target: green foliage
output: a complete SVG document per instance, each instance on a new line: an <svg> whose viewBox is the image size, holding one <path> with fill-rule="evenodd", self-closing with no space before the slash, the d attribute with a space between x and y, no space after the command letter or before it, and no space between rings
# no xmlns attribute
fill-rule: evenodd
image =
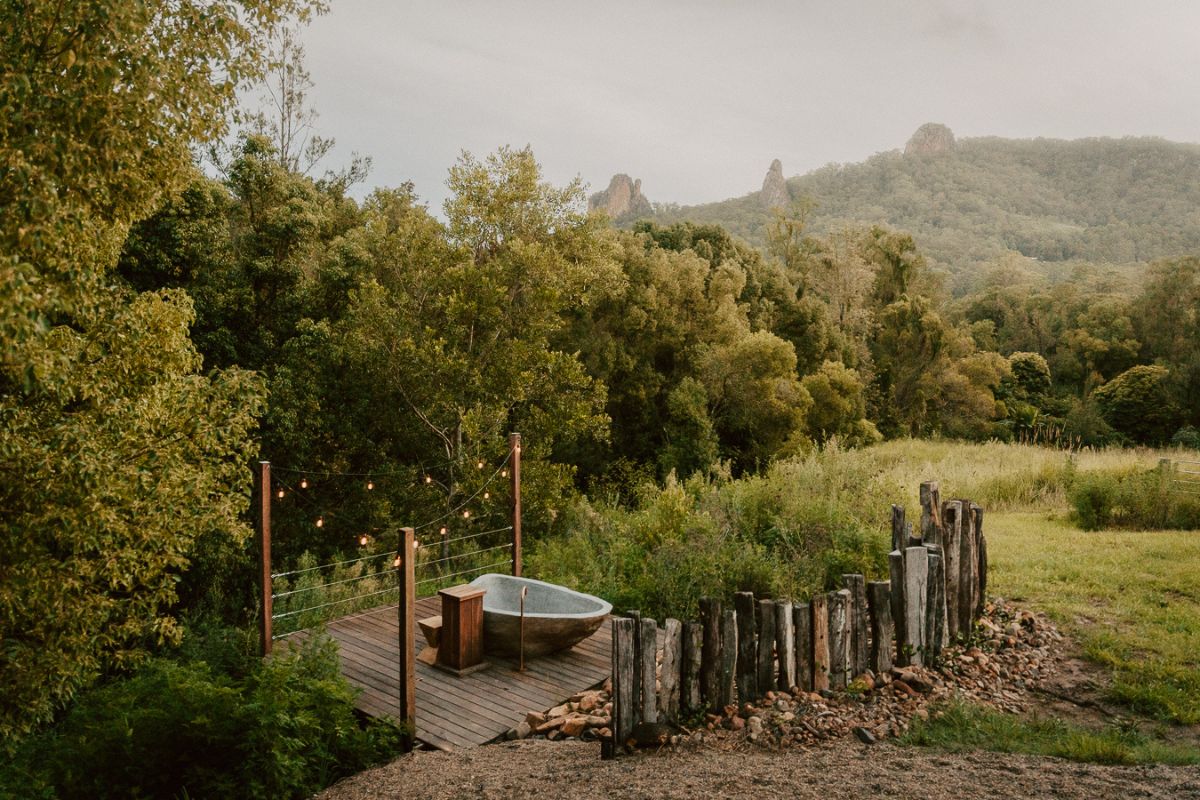
<svg viewBox="0 0 1200 800"><path fill-rule="evenodd" d="M1161 443L1167 441L1180 422L1179 411L1173 399L1169 384L1169 372L1165 367L1140 365L1131 368L1096 390L1094 397L1106 421L1117 431L1140 443Z"/></svg>
<svg viewBox="0 0 1200 800"><path fill-rule="evenodd" d="M806 425L811 437L822 445L833 438L848 446L862 446L876 443L882 438L872 423L865 418L866 412L865 386L857 373L838 362L826 361L820 370L803 378L802 385L812 399L812 403L808 411Z"/></svg>
<svg viewBox="0 0 1200 800"><path fill-rule="evenodd" d="M761 596L804 598L838 583L843 573L858 572L877 577L885 574L888 537L882 526L886 506L873 499L879 488L866 461L845 458L832 450L776 463L763 475L732 480L695 477L681 484L671 479L663 489L645 486L635 509L579 501L571 507L563 521L565 535L539 542L527 558L530 574L604 596L620 608L637 608L654 617L694 618L701 596L730 598L735 591L752 591Z"/></svg>
<svg viewBox="0 0 1200 800"><path fill-rule="evenodd" d="M1200 498L1184 492L1172 479L1171 467L1161 466L1156 470L1138 471L1080 472L1073 478L1068 495L1074 512L1074 520L1085 530L1125 529L1138 530L1171 529L1193 530L1200 529Z"/></svg>
<svg viewBox="0 0 1200 800"><path fill-rule="evenodd" d="M1200 765L1200 752L1193 747L1167 743L1125 726L1113 726L1098 730L1084 729L1053 718L1024 718L1006 714L959 700L936 705L927 720L915 720L911 730L900 740L907 745L935 747L952 752L983 750L1051 756L1082 762L1124 765L1162 763L1176 765Z"/></svg>
<svg viewBox="0 0 1200 800"><path fill-rule="evenodd" d="M0 506L0 572L0 674L4 675L0 736L19 736L50 717L73 693L103 672L131 667L151 648L179 638L171 607L197 537L240 543L248 531L238 518L245 504L250 435L262 406L263 384L245 371L204 373L187 331L193 319L192 302L180 291L133 293L112 285L108 275L130 224L148 215L163 198L180 189L192 174L191 147L219 137L238 86L261 70L260 48L268 29L288 13L307 14L311 4L293 1L216 3L183 1L126 4L80 2L56 6L6 3L0 49L0 384Z"/></svg>
<svg viewBox="0 0 1200 800"><path fill-rule="evenodd" d="M398 731L382 722L360 726L353 709L354 692L339 674L337 651L331 640L319 638L262 662L246 651L245 643L218 632L211 635L208 646L193 647L205 660L152 659L130 676L82 694L61 721L51 729L26 740L0 776L0 793L66 798L195 797L300 798L393 754L398 749Z"/></svg>

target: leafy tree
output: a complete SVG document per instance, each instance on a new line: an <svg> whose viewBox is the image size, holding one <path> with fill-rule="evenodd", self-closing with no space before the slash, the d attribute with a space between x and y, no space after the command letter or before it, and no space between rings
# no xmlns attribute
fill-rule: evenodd
<svg viewBox="0 0 1200 800"><path fill-rule="evenodd" d="M1138 365L1124 372L1095 391L1094 397L1107 423L1119 432L1140 443L1160 443L1166 441L1180 425L1179 408L1175 405L1170 389L1169 372L1165 367Z"/></svg>
<svg viewBox="0 0 1200 800"><path fill-rule="evenodd" d="M187 332L193 307L181 292L133 294L113 286L108 275L130 224L144 217L191 176L191 147L219 137L237 86L261 68L259 53L267 30L288 13L308 10L302 2L176 0L122 5L87 0L66 4L5 3L0 46L0 458L5 479L0 484L0 616L1 736L20 735L51 716L72 693L104 671L136 663L152 645L177 639L181 631L168 610L194 538L207 532L237 538L248 533L237 517L245 504L250 433L261 404L261 385L239 370L204 376Z"/></svg>
<svg viewBox="0 0 1200 800"><path fill-rule="evenodd" d="M826 361L818 371L804 377L801 383L812 399L812 404L807 413L806 427L810 436L820 444L836 437L844 444L855 446L876 443L882 438L873 424L865 418L866 412L865 384L857 373L840 362Z"/></svg>

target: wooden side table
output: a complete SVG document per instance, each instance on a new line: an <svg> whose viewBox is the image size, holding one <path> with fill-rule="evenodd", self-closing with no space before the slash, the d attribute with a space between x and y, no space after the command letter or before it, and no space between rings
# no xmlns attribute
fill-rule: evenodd
<svg viewBox="0 0 1200 800"><path fill-rule="evenodd" d="M483 598L486 590L469 584L464 584L439 590L442 606L442 625L436 665L440 668L460 676L486 668L489 664L483 660Z"/></svg>

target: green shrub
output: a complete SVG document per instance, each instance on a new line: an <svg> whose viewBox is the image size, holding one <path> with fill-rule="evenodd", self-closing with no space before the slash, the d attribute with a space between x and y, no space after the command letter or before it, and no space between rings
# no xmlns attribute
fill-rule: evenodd
<svg viewBox="0 0 1200 800"><path fill-rule="evenodd" d="M184 656L208 652L214 662L155 657L130 677L113 682L82 695L56 726L25 741L0 775L0 796L78 798L187 797L304 798L344 775L351 774L396 752L398 741L396 728L383 723L360 725L353 709L354 690L339 676L337 650L331 639L320 638L264 661L247 654L237 636L217 636Z"/></svg>
<svg viewBox="0 0 1200 800"><path fill-rule="evenodd" d="M1068 494L1073 510L1073 520L1085 530L1098 530L1114 528L1138 530L1172 529L1187 530L1200 528L1200 496L1184 492L1175 481L1169 467L1161 466L1155 469L1139 471L1101 471L1081 473L1072 481Z"/></svg>

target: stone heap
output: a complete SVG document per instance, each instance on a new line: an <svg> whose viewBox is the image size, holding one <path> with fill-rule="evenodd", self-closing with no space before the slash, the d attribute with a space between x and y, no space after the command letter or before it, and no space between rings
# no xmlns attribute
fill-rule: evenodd
<svg viewBox="0 0 1200 800"><path fill-rule="evenodd" d="M790 194L783 174L781 160L775 159L771 164L769 170L764 178L759 198L763 208L768 209L786 206L790 201Z"/></svg>
<svg viewBox="0 0 1200 800"><path fill-rule="evenodd" d="M698 744L733 747L750 744L773 747L804 747L853 734L866 743L905 734L913 720L930 716L929 704L959 697L1010 713L1027 711L1031 693L1050 673L1061 654L1063 637L1044 616L1016 609L999 600L987 605L969 643L945 649L937 667L898 667L878 676L869 671L857 676L845 691L810 693L794 688L792 692L770 692L758 703L726 706L717 713L704 714L695 726L665 730L651 742L671 745ZM566 703L544 712L530 712L524 722L508 732L508 738L530 738L598 740L611 736L611 684L606 682L603 688L576 694Z"/></svg>
<svg viewBox="0 0 1200 800"><path fill-rule="evenodd" d="M649 216L653 214L653 209L649 201L641 192L641 179L634 180L625 174L615 174L611 180L607 189L592 195L589 199L589 210L605 212L611 220Z"/></svg>

